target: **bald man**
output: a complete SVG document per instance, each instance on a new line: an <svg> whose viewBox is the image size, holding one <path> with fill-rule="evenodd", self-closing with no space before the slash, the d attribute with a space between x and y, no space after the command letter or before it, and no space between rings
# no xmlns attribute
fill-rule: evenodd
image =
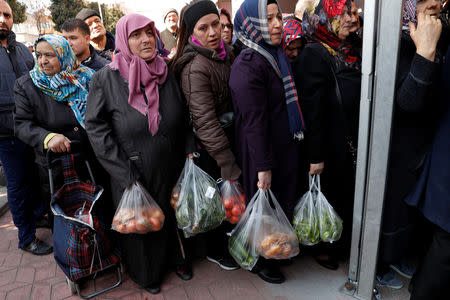
<svg viewBox="0 0 450 300"><path fill-rule="evenodd" d="M6 1L0 0L0 83L0 158L7 180L7 191L8 203L15 225L18 229L19 248L36 255L46 255L52 252L52 247L36 238L36 218L43 213L43 207L38 198L33 198L36 194L32 192L32 181L37 179L32 177L34 163L32 149L14 137L13 126L14 95L13 88L16 79L29 72L34 67L34 59L29 49L24 45L16 41L14 32L12 32L13 16L11 8Z"/></svg>

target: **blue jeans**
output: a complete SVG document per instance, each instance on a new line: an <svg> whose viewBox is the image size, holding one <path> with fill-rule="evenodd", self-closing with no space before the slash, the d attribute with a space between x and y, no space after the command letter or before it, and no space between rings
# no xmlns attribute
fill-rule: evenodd
<svg viewBox="0 0 450 300"><path fill-rule="evenodd" d="M34 164L32 150L31 148L16 138L0 140L0 159L6 176L7 184L7 191L8 203L15 226L18 228L19 248L22 248L31 242L35 239L36 224L36 218L42 214L44 206L39 197L35 197L35 192L32 187L32 180L39 180L39 178L33 178L34 173Z"/></svg>

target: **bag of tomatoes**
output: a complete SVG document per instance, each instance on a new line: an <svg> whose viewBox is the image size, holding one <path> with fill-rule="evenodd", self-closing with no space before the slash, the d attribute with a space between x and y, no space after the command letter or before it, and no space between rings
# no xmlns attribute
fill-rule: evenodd
<svg viewBox="0 0 450 300"><path fill-rule="evenodd" d="M244 213L246 208L245 201L245 195L242 188L238 182L234 180L226 180L220 183L220 192L222 201L226 212L226 216L225 220L229 221L232 224L236 224L240 219Z"/></svg>
<svg viewBox="0 0 450 300"><path fill-rule="evenodd" d="M145 234L150 232L159 231L163 226L165 217L161 209L158 205L141 184L136 181L127 188L125 190L118 206L112 222L112 229L120 233L125 234L135 233L136 234Z"/></svg>

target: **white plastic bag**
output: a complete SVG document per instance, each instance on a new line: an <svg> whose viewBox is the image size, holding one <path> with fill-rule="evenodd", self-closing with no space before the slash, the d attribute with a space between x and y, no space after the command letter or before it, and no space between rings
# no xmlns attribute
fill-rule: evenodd
<svg viewBox="0 0 450 300"><path fill-rule="evenodd" d="M262 256L268 259L287 259L299 254L299 245L297 237L292 227L272 192L259 189L250 202L243 216L234 229L230 234L228 249L230 253L239 265L243 268L250 270L254 267L259 257Z"/></svg>
<svg viewBox="0 0 450 300"><path fill-rule="evenodd" d="M309 175L309 191L303 195L294 209L293 226L298 238L300 243L304 245L311 246L316 244L320 242L320 231L318 218L316 209L314 199L317 194L317 188L315 183L316 179L316 175Z"/></svg>
<svg viewBox="0 0 450 300"><path fill-rule="evenodd" d="M209 231L215 228L221 224L225 217L225 209L222 203L218 186L214 179L207 174L202 169L195 165L193 159L187 158L184 169L172 194L172 200L175 200L177 191L179 188L179 193L177 201L172 201L176 210L176 217L179 228L183 230L186 237Z"/></svg>
<svg viewBox="0 0 450 300"><path fill-rule="evenodd" d="M328 202L324 195L322 194L320 184L320 175L316 175L316 182L317 194L315 202L315 205L319 223L320 233L320 237L322 241L332 243L340 239L342 233L343 227L343 221L338 215L333 208Z"/></svg>
<svg viewBox="0 0 450 300"><path fill-rule="evenodd" d="M118 206L112 222L112 229L124 234L134 233L141 234L145 234L152 231L159 231L163 226L165 217L161 209L158 205L141 184L136 181L127 188L125 190Z"/></svg>

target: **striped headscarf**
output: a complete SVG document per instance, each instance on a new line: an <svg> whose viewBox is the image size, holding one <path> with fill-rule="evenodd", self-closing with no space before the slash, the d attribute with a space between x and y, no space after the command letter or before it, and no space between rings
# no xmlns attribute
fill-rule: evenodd
<svg viewBox="0 0 450 300"><path fill-rule="evenodd" d="M276 73L282 80L284 88L290 128L291 133L295 139L302 140L305 127L297 93L289 60L282 46L280 45L276 46L272 43L268 27L267 16L267 6L268 0L245 0L235 15L234 24L234 29L236 36L243 44L259 53L269 62ZM271 0L272 2L277 4L281 14L280 6L277 1Z"/></svg>
<svg viewBox="0 0 450 300"><path fill-rule="evenodd" d="M37 39L35 43L35 50L37 44L42 41L48 42L54 50L60 64L60 72L52 76L48 76L42 71L37 63L29 73L35 86L39 88L44 93L53 99L60 102L68 102L77 120L82 127L85 128L84 119L90 80L94 72L92 69L78 64L75 55L66 39L60 35L47 34Z"/></svg>

